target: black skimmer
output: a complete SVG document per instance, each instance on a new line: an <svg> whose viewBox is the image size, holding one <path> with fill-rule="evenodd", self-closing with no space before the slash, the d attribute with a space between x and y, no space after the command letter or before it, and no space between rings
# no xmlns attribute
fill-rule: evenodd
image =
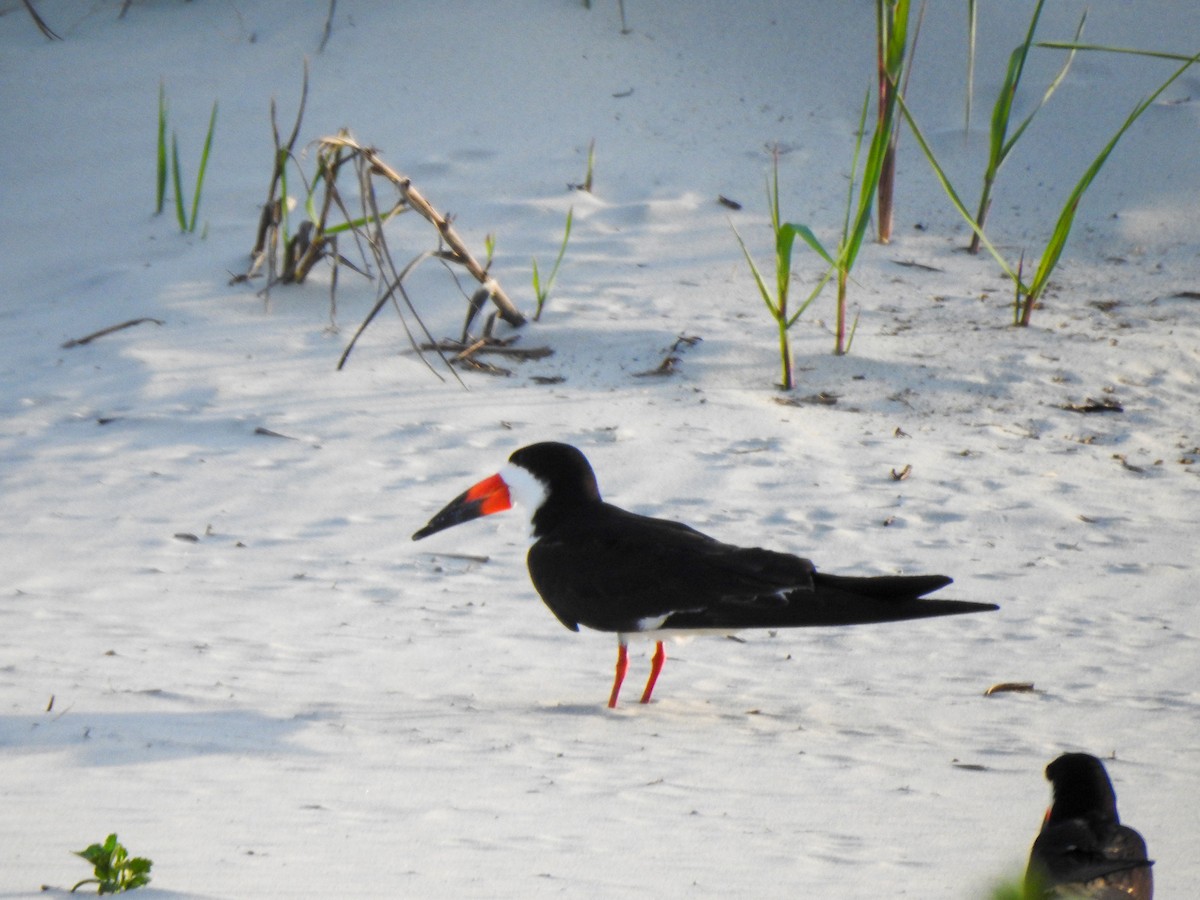
<svg viewBox="0 0 1200 900"><path fill-rule="evenodd" d="M996 610L995 604L919 598L952 582L942 575L853 577L819 573L809 559L759 548L742 548L718 541L682 523L634 514L602 501L592 468L581 451L567 444L548 442L517 449L500 472L480 481L452 501L412 536L415 541L473 519L522 505L531 511L534 541L526 557L532 583L561 624L576 632L580 625L618 635L618 660L608 707L615 707L627 667L627 646L631 636L644 635L657 641L641 703L648 703L665 658L662 638L692 633L728 634L741 629L847 625L912 619Z"/></svg>
<svg viewBox="0 0 1200 900"><path fill-rule="evenodd" d="M1086 753L1067 753L1047 765L1045 776L1053 785L1053 802L1046 814L1042 828L1032 847L1026 877L1027 897L1091 898L1095 900L1151 900L1153 893L1152 861L1147 858L1147 848L1141 835L1132 828L1120 824L1113 787L1102 761Z"/></svg>

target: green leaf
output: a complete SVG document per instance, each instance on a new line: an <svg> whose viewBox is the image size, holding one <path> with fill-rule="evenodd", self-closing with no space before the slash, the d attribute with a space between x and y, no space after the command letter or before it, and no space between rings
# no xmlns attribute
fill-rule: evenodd
<svg viewBox="0 0 1200 900"><path fill-rule="evenodd" d="M995 168L999 168L1018 140L1023 134L1036 115L1046 104L1065 78L1074 59L1074 51L1072 51L1046 90L1038 103L1003 145ZM1086 8L1081 17L1075 33L1075 40L1079 38L1086 22L1087 14Z"/></svg>
<svg viewBox="0 0 1200 900"><path fill-rule="evenodd" d="M202 190L213 139L218 108L218 103L214 102L199 165L188 228L189 233L195 231Z"/></svg>
<svg viewBox="0 0 1200 900"><path fill-rule="evenodd" d="M1057 222L1029 287L1025 311L1022 316L1023 323L1027 322L1033 304L1040 295L1065 248L1082 196L1094 180L1122 136L1163 92L1172 83L1200 58L1199 53L1189 59L1180 67L1148 97L1138 104L1085 172L1070 194Z"/></svg>
<svg viewBox="0 0 1200 900"><path fill-rule="evenodd" d="M1020 282L1019 276L986 236L982 228L968 211L938 161L901 95L898 99L900 109L932 170L953 205L1007 275L1016 282Z"/></svg>
<svg viewBox="0 0 1200 900"><path fill-rule="evenodd" d="M187 222L184 205L181 182L182 180L179 159L177 137L172 132L171 146L172 168L172 178L177 219L181 231L187 232Z"/></svg>
<svg viewBox="0 0 1200 900"><path fill-rule="evenodd" d="M564 257L570 236L573 222L573 206L568 211L566 219L563 238L555 261L543 287L540 280L540 275L536 259L533 260L532 269L532 283L537 302L534 318L535 322L539 320L542 309L552 287Z"/></svg>
<svg viewBox="0 0 1200 900"><path fill-rule="evenodd" d="M94 844L82 851L75 851L75 855L81 856L94 866L94 878L80 880L71 889L72 893L85 884L97 884L97 894L116 893L134 889L149 883L152 861L142 857L129 858L126 848L118 842L116 832L108 836L103 844Z"/></svg>
<svg viewBox="0 0 1200 900"><path fill-rule="evenodd" d="M808 225L793 223L787 223L782 227L794 237L798 236L812 249L819 255L832 267L838 265Z"/></svg>
<svg viewBox="0 0 1200 900"><path fill-rule="evenodd" d="M156 159L156 200L155 215L161 214L164 206L168 167L167 160L166 134L167 124L167 107L164 82L160 81L158 100L157 146Z"/></svg>
<svg viewBox="0 0 1200 900"><path fill-rule="evenodd" d="M782 312L775 304L762 276L747 247L739 232L731 222L731 227L746 259L763 301L774 318L778 321Z"/></svg>
<svg viewBox="0 0 1200 900"><path fill-rule="evenodd" d="M1054 49L1063 49L1073 51L1096 51L1136 55L1178 61L1187 61L1193 58L1186 55L1157 51L1103 45L1081 44L1074 42L1046 41L1036 43L1038 47Z"/></svg>

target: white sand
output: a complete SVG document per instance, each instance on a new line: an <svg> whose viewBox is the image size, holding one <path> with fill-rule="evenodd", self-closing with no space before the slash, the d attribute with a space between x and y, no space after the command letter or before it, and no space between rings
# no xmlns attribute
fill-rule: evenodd
<svg viewBox="0 0 1200 900"><path fill-rule="evenodd" d="M1200 622L1195 603L1200 515L1200 250L1200 71L1183 76L1125 137L1087 197L1052 288L1029 329L1010 328L1010 287L992 259L960 253L967 234L906 133L901 146L895 243L864 248L851 298L861 320L850 356L832 357L832 293L819 299L793 330L802 397L833 392L836 406L778 406L775 335L729 228L730 217L768 264L763 145L780 141L784 214L835 240L858 109L874 61L872 4L629 0L626 36L611 2L340 3L326 52L316 54L327 3L217 2L119 3L38 2L64 42L46 43L15 1L0 16L3 296L0 307L0 898L59 894L90 872L71 852L115 830L131 851L155 860L148 897L984 897L995 879L1019 874L1049 795L1041 768L1063 750L1087 750L1107 759L1125 818L1147 837L1162 899L1193 897L1200 874ZM726 540L804 553L831 573L941 572L957 579L945 595L1000 603L1000 613L894 625L705 639L674 647L651 706L633 703L648 660L640 647L621 708L604 708L616 644L609 635L566 632L542 606L525 575L520 517L485 519L413 545L408 538L434 511L521 446L543 438L573 442L590 455L608 499L639 512L681 519ZM556 352L505 377L439 382L410 353L393 312L372 325L342 373L333 364L374 297L368 284L343 271L336 330L329 329L328 269L263 301L226 274L243 269L270 173L269 98L289 128L306 54L313 86L302 143L346 126L412 179L477 249L495 233L497 278L528 309L530 258L549 266L571 205L576 229L544 317L519 339ZM1170 62L1086 54L1017 148L997 187L989 233L1005 253L1035 260L1073 183L1135 104L1172 71ZM1032 4L982 5L973 132L963 140L964 3L933 3L918 48L911 103L966 198L976 201L994 92ZM171 214L152 218L155 102L162 77L189 181L213 99L221 106L202 210L208 237L179 235ZM1088 40L1181 52L1199 49L1200 6L1159 0L1091 2ZM462 298L433 266L413 283L422 314L438 336L461 328ZM1069 39L1082 5L1058 1L1044 14L1042 37ZM1018 105L1035 103L1062 57L1038 51ZM700 336L669 378L645 378L680 334ZM69 350L62 342L139 315L160 319ZM410 216L393 225L397 247L427 249L429 229ZM568 192L596 138L595 194ZM797 250L798 292L821 273L815 255ZM1083 415L1063 405L1114 398L1125 412ZM982 696L999 681L1034 681L1038 693Z"/></svg>

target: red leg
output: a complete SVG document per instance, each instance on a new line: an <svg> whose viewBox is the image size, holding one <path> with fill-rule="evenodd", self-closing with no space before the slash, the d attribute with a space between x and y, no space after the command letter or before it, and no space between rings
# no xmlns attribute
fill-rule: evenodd
<svg viewBox="0 0 1200 900"><path fill-rule="evenodd" d="M624 641L620 641L618 647L618 654L615 671L615 677L608 705L609 708L615 708L624 678L628 667L627 648Z"/></svg>
<svg viewBox="0 0 1200 900"><path fill-rule="evenodd" d="M644 704L649 702L658 677L665 661L665 653L662 642L660 641L656 643L656 648L652 660L651 671L640 702Z"/></svg>

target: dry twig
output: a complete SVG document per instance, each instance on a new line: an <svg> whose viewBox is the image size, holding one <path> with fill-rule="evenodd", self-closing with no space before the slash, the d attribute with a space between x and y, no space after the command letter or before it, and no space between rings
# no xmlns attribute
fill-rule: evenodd
<svg viewBox="0 0 1200 900"><path fill-rule="evenodd" d="M87 344L96 339L126 328L132 327L147 322L151 322L160 326L165 323L161 320L149 317L141 317L99 330L81 338L69 340L62 344L61 348L66 349Z"/></svg>
<svg viewBox="0 0 1200 900"><path fill-rule="evenodd" d="M36 26L43 35L51 40L62 40L62 38L50 28L37 12L33 6L31 0L22 0L24 6L32 18Z"/></svg>

